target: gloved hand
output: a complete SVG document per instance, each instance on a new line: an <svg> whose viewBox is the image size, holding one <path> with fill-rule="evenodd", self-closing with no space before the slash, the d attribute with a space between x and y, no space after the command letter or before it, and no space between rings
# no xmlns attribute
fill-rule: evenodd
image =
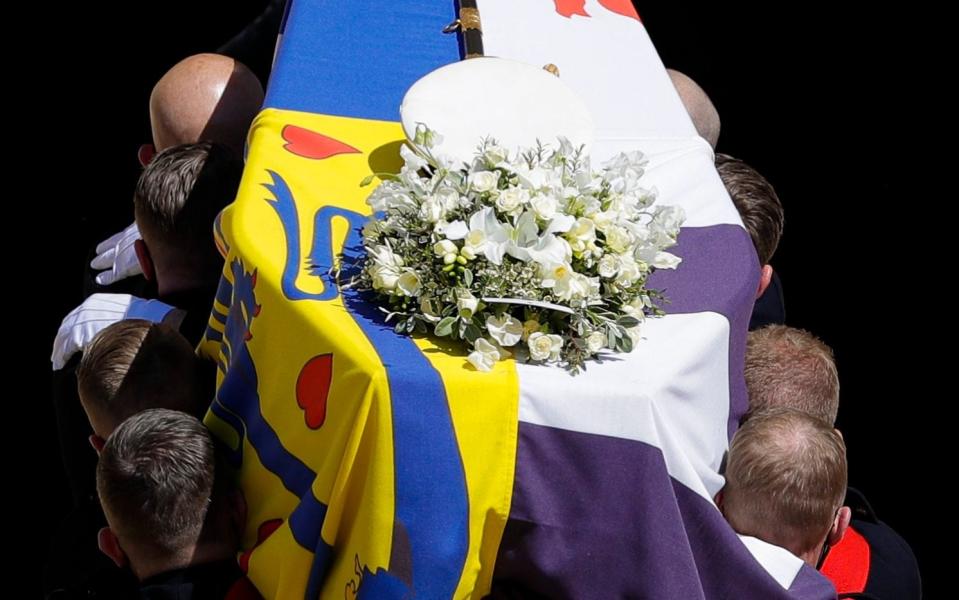
<svg viewBox="0 0 959 600"><path fill-rule="evenodd" d="M146 300L126 294L112 294L98 293L90 296L83 303L68 314L63 320L55 338L51 359L54 371L63 368L75 352L83 350L101 330L116 322L126 318L144 319L153 322L161 322L175 307L156 300Z"/></svg>
<svg viewBox="0 0 959 600"><path fill-rule="evenodd" d="M136 240L140 239L140 234L135 222L120 232L99 243L96 248L97 256L89 263L93 269L104 270L95 277L96 282L101 285L109 285L124 278L142 273L134 246Z"/></svg>

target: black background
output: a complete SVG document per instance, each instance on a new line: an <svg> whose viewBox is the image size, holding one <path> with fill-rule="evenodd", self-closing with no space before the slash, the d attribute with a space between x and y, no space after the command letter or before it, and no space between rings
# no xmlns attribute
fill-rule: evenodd
<svg viewBox="0 0 959 600"><path fill-rule="evenodd" d="M951 474L949 457L939 454L934 424L946 421L953 397L943 382L945 349L929 339L948 339L948 265L941 251L945 190L929 189L928 147L916 135L934 115L928 100L929 80L918 76L917 59L906 54L920 35L902 14L821 9L814 18L794 7L697 6L639 1L639 10L665 64L695 78L714 100L723 121L718 150L746 160L773 182L786 208L786 234L772 263L784 280L788 323L815 332L836 350L842 388L839 422L849 449L852 484L865 492L879 514L913 545L922 569L927 597L937 597L945 579L932 550L948 516L940 483ZM29 551L30 562L38 565L48 538L69 501L59 459L49 393L49 348L61 317L79 302L84 259L88 246L132 221L132 191L138 171L136 147L150 138L147 103L151 86L170 65L192 53L214 50L257 13L263 0L170 0L166 2L74 5L52 8L56 15L32 15L34 41L20 48L14 77L21 111L12 118L29 127L20 155L25 170L35 169L25 192L15 194L15 223L29 223L35 239L15 253L8 280L29 293L14 310L27 310L13 377L29 384L13 395L14 423L28 424L30 452L13 455L27 468L23 478L44 502L28 501L21 507L37 549ZM39 249L45 235L53 249ZM622 77L630 76L630 65L623 64Z"/></svg>

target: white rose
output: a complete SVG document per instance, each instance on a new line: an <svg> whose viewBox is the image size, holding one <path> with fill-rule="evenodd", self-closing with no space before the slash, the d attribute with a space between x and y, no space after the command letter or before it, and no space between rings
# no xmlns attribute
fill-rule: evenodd
<svg viewBox="0 0 959 600"><path fill-rule="evenodd" d="M620 253L624 252L630 247L633 242L632 236L627 229L617 226L610 226L606 231L606 245L615 252Z"/></svg>
<svg viewBox="0 0 959 600"><path fill-rule="evenodd" d="M489 334L499 345L506 347L513 346L522 339L524 331L523 323L509 315L504 315L501 317L488 316L486 320L486 327Z"/></svg>
<svg viewBox="0 0 959 600"><path fill-rule="evenodd" d="M497 185L499 176L499 172L484 171L480 171L469 174L468 182L471 189L480 193L488 192L495 189Z"/></svg>
<svg viewBox="0 0 959 600"><path fill-rule="evenodd" d="M595 354L604 348L607 342L607 337L605 333L599 331L595 331L586 337L586 345L588 350L591 354Z"/></svg>
<svg viewBox="0 0 959 600"><path fill-rule="evenodd" d="M530 335L528 341L529 352L532 359L542 361L548 360L555 361L559 359L563 341L559 335L551 334L545 334L537 332Z"/></svg>
<svg viewBox="0 0 959 600"><path fill-rule="evenodd" d="M541 219L547 221L553 218L557 209L557 202L553 197L539 194L530 199L530 203L536 216Z"/></svg>
<svg viewBox="0 0 959 600"><path fill-rule="evenodd" d="M619 260L617 256L607 254L601 258L598 263L598 272L600 276L608 279L615 277L618 272L619 266Z"/></svg>
<svg viewBox="0 0 959 600"><path fill-rule="evenodd" d="M459 317L465 320L471 319L478 306L479 300L472 295L469 291L461 290L457 294L457 306Z"/></svg>
<svg viewBox="0 0 959 600"><path fill-rule="evenodd" d="M605 232L607 228L611 226L619 218L619 214L616 211L610 210L597 212L590 216L598 230Z"/></svg>
<svg viewBox="0 0 959 600"><path fill-rule="evenodd" d="M418 275L413 270L407 270L396 280L396 286L403 295L414 297L418 295L421 289L421 281Z"/></svg>
<svg viewBox="0 0 959 600"><path fill-rule="evenodd" d="M508 153L506 149L498 145L490 145L486 147L483 155L488 164L495 166L507 160L508 156Z"/></svg>
<svg viewBox="0 0 959 600"><path fill-rule="evenodd" d="M496 207L502 211L508 213L516 213L523 205L529 201L529 194L525 189L519 188L511 188L501 192L495 202Z"/></svg>

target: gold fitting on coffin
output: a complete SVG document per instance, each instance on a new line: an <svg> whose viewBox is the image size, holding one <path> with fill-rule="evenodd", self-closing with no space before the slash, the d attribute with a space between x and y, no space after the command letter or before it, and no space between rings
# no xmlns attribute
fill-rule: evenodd
<svg viewBox="0 0 959 600"><path fill-rule="evenodd" d="M459 18L458 20L463 30L475 30L482 31L480 16L478 9L474 8L464 8L466 7L460 9Z"/></svg>
<svg viewBox="0 0 959 600"><path fill-rule="evenodd" d="M544 70L558 77L560 76L560 72L558 67L554 63L550 63L543 66Z"/></svg>

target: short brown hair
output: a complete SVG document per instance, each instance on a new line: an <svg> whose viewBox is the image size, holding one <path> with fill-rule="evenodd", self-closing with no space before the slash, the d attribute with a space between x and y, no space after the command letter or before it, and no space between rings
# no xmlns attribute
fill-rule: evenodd
<svg viewBox="0 0 959 600"><path fill-rule="evenodd" d="M722 153L716 153L715 164L719 175L744 223L756 249L761 265L768 264L777 248L783 232L784 220L783 207L772 185L756 170L741 160Z"/></svg>
<svg viewBox="0 0 959 600"><path fill-rule="evenodd" d="M808 331L782 325L770 325L748 333L744 372L749 399L750 411L779 406L802 410L833 425L837 416L839 404L839 380L832 349Z"/></svg>
<svg viewBox="0 0 959 600"><path fill-rule="evenodd" d="M178 265L183 268L212 270L222 268L222 260L216 248L213 236L214 221L219 212L235 199L243 168L242 161L226 146L210 142L199 142L171 147L158 154L145 169L138 180L134 197L135 219L142 236L154 259Z"/></svg>
<svg viewBox="0 0 959 600"><path fill-rule="evenodd" d="M824 540L845 497L847 482L846 449L842 438L837 431L825 422L799 410L779 408L758 412L737 431L730 446L726 469L726 484L723 491L723 511L733 528L740 534L749 535L786 548L798 554L815 550Z"/></svg>
<svg viewBox="0 0 959 600"><path fill-rule="evenodd" d="M122 542L131 543L153 558L168 557L189 548L199 540L214 489L216 465L213 442L205 427L195 418L182 412L160 409L153 409L142 412L126 420L111 434L100 456L97 469L97 490L110 526Z"/></svg>
<svg viewBox="0 0 959 600"><path fill-rule="evenodd" d="M112 324L100 332L86 349L77 370L78 393L92 424L95 420L104 425L96 434L106 437L113 429L127 418L143 410L151 408L169 408L200 416L205 412L211 399L204 396L198 360L189 342L178 332L169 326L138 319L128 319Z"/></svg>

